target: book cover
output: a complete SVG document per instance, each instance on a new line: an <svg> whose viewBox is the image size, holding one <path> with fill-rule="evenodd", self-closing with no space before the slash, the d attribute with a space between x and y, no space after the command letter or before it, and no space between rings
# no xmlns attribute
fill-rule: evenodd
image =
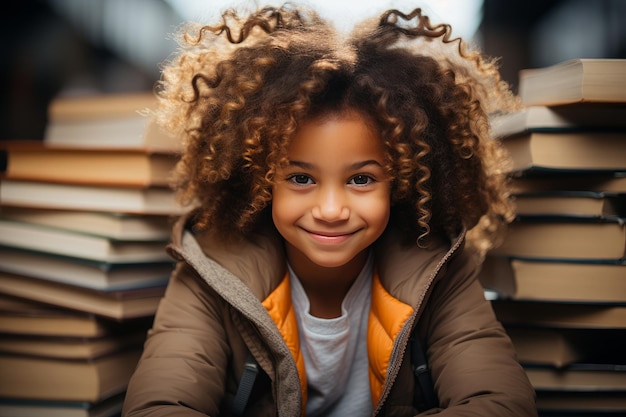
<svg viewBox="0 0 626 417"><path fill-rule="evenodd" d="M92 360L124 350L132 348L141 348L146 337L146 330L133 333L130 332L92 338L65 337L53 336L46 337L23 335L4 335L0 340L0 354L6 354L25 355L37 357L82 360Z"/></svg>
<svg viewBox="0 0 626 417"><path fill-rule="evenodd" d="M491 250L491 254L501 256L523 258L532 258L548 260L602 260L613 261L623 259L626 255L626 223L620 219L616 220L596 221L585 219L573 219L561 220L532 218L534 219L519 219L509 224L506 234L501 245Z"/></svg>
<svg viewBox="0 0 626 417"><path fill-rule="evenodd" d="M12 207L0 207L0 219L10 220L44 226L53 227L63 230L99 236L122 241L166 241L170 236L172 226L175 220L175 216L130 214L111 212L107 212L72 210L60 210L40 208Z"/></svg>
<svg viewBox="0 0 626 417"><path fill-rule="evenodd" d="M167 242L162 240L152 241L139 241L117 240L101 236L80 233L54 227L44 226L17 221L0 219L0 245L7 247L22 249L107 263L131 263L166 262L171 260L165 250Z"/></svg>
<svg viewBox="0 0 626 417"><path fill-rule="evenodd" d="M556 219L569 217L576 218L611 219L626 218L626 194L586 191L538 191L534 192L518 193L514 195L515 209L517 215L523 217L536 217L545 218L551 216Z"/></svg>
<svg viewBox="0 0 626 417"><path fill-rule="evenodd" d="M569 391L557 390L536 390L536 402L538 411L540 416L563 417L617 417L626 415L626 391L592 392L582 392L578 390Z"/></svg>
<svg viewBox="0 0 626 417"><path fill-rule="evenodd" d="M143 115L138 115L130 117L120 117L113 119L98 118L90 120L53 121L47 124L44 134L44 142L51 146L62 146L87 149L135 150L166 153L176 153L182 151L182 142L160 128L154 119Z"/></svg>
<svg viewBox="0 0 626 417"><path fill-rule="evenodd" d="M0 333L7 335L49 336L64 337L70 337L91 338L103 336L116 332L120 329L120 325L117 321L105 320L95 315L53 306L26 299L10 296L0 292Z"/></svg>
<svg viewBox="0 0 626 417"><path fill-rule="evenodd" d="M574 59L562 62L548 67L523 69L519 73L519 95L523 103L527 105L547 105L551 106L585 102L618 103L626 102L626 59L609 59L589 58L587 59Z"/></svg>
<svg viewBox="0 0 626 417"><path fill-rule="evenodd" d="M23 275L49 281L56 282L105 291L113 291L165 285L174 267L172 260L166 261L127 263L112 263L93 261L82 258L60 256L52 254L5 247L0 246L0 271Z"/></svg>
<svg viewBox="0 0 626 417"><path fill-rule="evenodd" d="M486 257L478 277L482 284L486 289L495 291L501 297L525 300L567 302L626 303L626 260L610 262L587 262L579 261L531 259L490 256Z"/></svg>
<svg viewBox="0 0 626 417"><path fill-rule="evenodd" d="M9 295L81 312L93 314L115 320L124 320L144 318L153 316L165 291L165 285L138 289L113 291L103 291L80 287L72 285L49 281L6 272L0 272L0 293Z"/></svg>
<svg viewBox="0 0 626 417"><path fill-rule="evenodd" d="M564 328L617 329L626 330L626 305L587 303L570 303L550 302L526 301L507 299L493 299L491 303L498 319L506 325L531 326Z"/></svg>
<svg viewBox="0 0 626 417"><path fill-rule="evenodd" d="M157 98L153 92L149 91L137 91L139 92L101 93L74 95L58 95L51 100L48 107L48 119L50 124L78 120L109 119L113 119L121 117L131 117L148 113L158 105Z"/></svg>
<svg viewBox="0 0 626 417"><path fill-rule="evenodd" d="M44 143L54 146L68 146L80 148L135 149L162 152L179 152L182 148L182 143L176 138L159 127L151 114L157 104L156 96L151 92L140 92L136 93L116 93L73 96L58 96L51 101L48 110L48 121L44 134Z"/></svg>
<svg viewBox="0 0 626 417"><path fill-rule="evenodd" d="M570 336L561 329L544 328L536 327L511 327L506 329L516 351L517 358L522 364L526 363L547 365L559 367L582 360L584 357L581 346L576 343Z"/></svg>
<svg viewBox="0 0 626 417"><path fill-rule="evenodd" d="M626 129L626 106L617 105L593 104L586 103L566 106L529 106L515 112L496 115L490 118L492 137L499 138L533 132L544 132L551 133L585 131L620 131Z"/></svg>
<svg viewBox="0 0 626 417"><path fill-rule="evenodd" d="M120 415L124 399L124 392L97 402L71 401L57 401L30 399L0 398L0 416L13 417L116 417Z"/></svg>
<svg viewBox="0 0 626 417"><path fill-rule="evenodd" d="M139 241L117 240L101 236L87 234L46 226L4 219L0 219L0 245L8 247L28 250L107 263L131 263L164 262L172 260L165 250L167 242L162 240L152 241Z"/></svg>
<svg viewBox="0 0 626 417"><path fill-rule="evenodd" d="M626 172L626 132L530 132L525 134L504 138L501 143L510 156L512 162L509 173L518 173L526 171L570 171L574 172L585 171L589 173L598 172Z"/></svg>
<svg viewBox="0 0 626 417"><path fill-rule="evenodd" d="M83 185L50 183L43 182L0 179L0 204L4 206L20 207L94 211L152 215L178 215L184 213L185 209L176 202L174 191L168 188L156 187L141 188L123 187L96 187Z"/></svg>
<svg viewBox="0 0 626 417"><path fill-rule="evenodd" d="M594 192L612 194L622 194L626 193L626 173L618 174L612 173L608 173L599 174L582 171L574 172L556 170L544 175L515 175L510 177L509 185L513 194L531 193L538 192L560 192L564 191L583 192Z"/></svg>
<svg viewBox="0 0 626 417"><path fill-rule="evenodd" d="M0 397L45 400L96 402L123 392L126 388L129 380L141 354L141 349L136 348L109 355L93 360L71 360L7 354L0 353Z"/></svg>
<svg viewBox="0 0 626 417"><path fill-rule="evenodd" d="M626 391L626 365L573 363L564 367L559 368L548 366L535 366L525 365L524 368L529 378L531 383L536 390L556 390L589 392Z"/></svg>
<svg viewBox="0 0 626 417"><path fill-rule="evenodd" d="M168 186L170 182L170 177L178 159L174 155L136 150L83 149L75 147L51 147L40 141L5 141L0 144L0 152L5 160L2 175L7 179L104 186L122 186L135 187Z"/></svg>
<svg viewBox="0 0 626 417"><path fill-rule="evenodd" d="M524 365L541 365L562 368L575 363L619 363L624 360L620 358L626 342L626 334L620 329L601 329L559 328L532 326L507 326L506 330L512 341L517 353L518 360Z"/></svg>

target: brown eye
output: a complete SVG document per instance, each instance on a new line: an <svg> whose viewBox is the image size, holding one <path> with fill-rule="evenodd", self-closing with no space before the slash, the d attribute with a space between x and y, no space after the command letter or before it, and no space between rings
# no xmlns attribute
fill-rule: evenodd
<svg viewBox="0 0 626 417"><path fill-rule="evenodd" d="M353 177L349 182L350 183L358 186L362 186L367 185L375 181L374 180L373 178L367 175L360 174Z"/></svg>
<svg viewBox="0 0 626 417"><path fill-rule="evenodd" d="M289 181L298 185L307 185L312 184L315 182L308 175L302 174L295 174L288 178Z"/></svg>

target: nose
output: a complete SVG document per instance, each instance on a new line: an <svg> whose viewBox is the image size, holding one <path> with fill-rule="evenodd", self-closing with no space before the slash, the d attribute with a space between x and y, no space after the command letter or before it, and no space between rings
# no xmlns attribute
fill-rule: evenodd
<svg viewBox="0 0 626 417"><path fill-rule="evenodd" d="M317 194L315 203L312 212L313 217L316 219L328 222L334 222L346 220L349 218L350 210L347 204L347 200L344 191L340 190L335 187L321 187Z"/></svg>

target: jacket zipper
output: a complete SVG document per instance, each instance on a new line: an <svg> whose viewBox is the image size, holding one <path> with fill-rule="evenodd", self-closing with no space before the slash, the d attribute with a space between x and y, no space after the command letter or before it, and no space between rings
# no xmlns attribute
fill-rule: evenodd
<svg viewBox="0 0 626 417"><path fill-rule="evenodd" d="M465 232L462 232L455 243L441 259L437 265L426 286L415 308L414 314L406 321L397 338L390 357L390 364L387 370L387 375L384 388L376 407L372 413L372 417L378 416L394 384L405 354L410 334L418 320L421 313L423 301L434 283L442 268L459 248L465 239Z"/></svg>

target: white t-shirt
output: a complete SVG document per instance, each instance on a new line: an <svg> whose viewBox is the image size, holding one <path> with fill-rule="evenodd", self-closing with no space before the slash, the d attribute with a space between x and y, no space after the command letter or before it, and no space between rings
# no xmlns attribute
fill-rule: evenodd
<svg viewBox="0 0 626 417"><path fill-rule="evenodd" d="M289 266L292 294L292 299L299 324L299 336L305 363L308 388L308 397L306 412L308 417L325 416L323 417L370 416L372 411L372 403L369 382L367 348L367 328L371 297L373 266L373 258L371 253L363 269L349 290L342 304L342 313L340 317L329 319L318 318L309 314L309 300L298 278Z"/></svg>

